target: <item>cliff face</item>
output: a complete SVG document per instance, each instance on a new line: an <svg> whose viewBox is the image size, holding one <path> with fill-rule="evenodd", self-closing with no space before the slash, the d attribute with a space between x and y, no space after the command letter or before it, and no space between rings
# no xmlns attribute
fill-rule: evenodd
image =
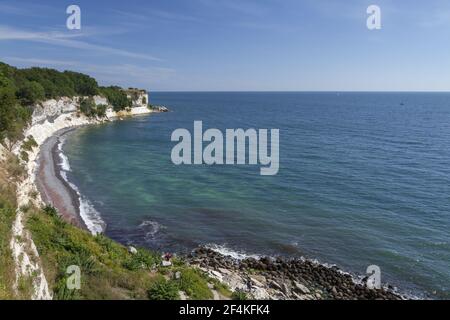
<svg viewBox="0 0 450 320"><path fill-rule="evenodd" d="M110 118L119 118L123 116L149 113L153 112L148 108L144 97L149 97L143 94L134 101L131 109L115 113L105 98L100 96L94 97L94 102L98 105L103 104L108 106L105 118L88 118L79 111L80 97L54 99L45 101L34 107L30 126L24 132L25 137L34 139L36 146L27 152L27 159L23 161L27 176L17 184L17 205L16 216L12 228L12 234L10 242L10 247L14 263L16 277L13 287L15 292L18 292L21 279L30 279L32 288L31 298L36 299L52 299L52 294L46 279L35 244L30 233L26 228L27 214L20 208L25 208L32 204L37 208L42 207L44 204L35 186L35 177L39 147L43 142L57 131L65 128L98 123L106 121ZM14 146L13 153L19 157L21 157L23 141ZM0 155L4 152L0 148Z"/></svg>
<svg viewBox="0 0 450 320"><path fill-rule="evenodd" d="M32 119L32 125L38 124L56 117L62 114L75 112L78 108L78 98L71 98L63 97L58 100L52 99L41 103L35 106L34 105Z"/></svg>
<svg viewBox="0 0 450 320"><path fill-rule="evenodd" d="M71 98L63 97L57 100L53 99L47 100L37 105L33 106L33 112L31 125L42 124L46 121L52 122L59 116L65 114L70 114L78 111L79 105L80 97L75 97ZM107 105L107 118L118 116L121 116L129 114L139 114L148 113L148 93L142 90L134 90L130 92L127 90L127 96L132 100L132 109L134 110L121 112L118 114L113 111L113 107L109 104L106 98L98 95L93 97L94 101L96 105Z"/></svg>
<svg viewBox="0 0 450 320"><path fill-rule="evenodd" d="M133 96L133 94L128 94L128 97L132 99L133 105L131 106L136 107L147 107L149 101L148 94L148 93L144 91L141 91L137 93L136 96ZM133 99L134 98L136 99Z"/></svg>

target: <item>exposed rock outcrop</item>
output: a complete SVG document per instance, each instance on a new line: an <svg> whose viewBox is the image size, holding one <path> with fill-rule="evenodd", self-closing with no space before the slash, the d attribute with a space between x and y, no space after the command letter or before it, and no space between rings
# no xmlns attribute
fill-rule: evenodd
<svg viewBox="0 0 450 320"><path fill-rule="evenodd" d="M80 97L48 100L35 106L30 127L25 130L24 137L33 137L37 144L28 154L28 159L25 164L27 175L17 186L17 201L18 207L15 221L12 227L12 234L10 245L15 264L16 278L14 288L17 292L20 279L30 279L33 287L32 299L45 300L52 299L52 294L49 288L39 257L36 247L30 234L26 228L26 213L20 209L26 207L31 203L37 206L44 205L35 185L35 173L37 166L37 159L39 152L39 148L45 140L61 129L89 124L93 124L118 118L124 115L148 114L154 111L143 105L143 96L149 97L143 94L139 103L133 104L137 107L118 113L114 112L111 106L108 107L105 118L89 118L78 112ZM107 104L106 99L97 95L94 100L97 105ZM13 147L13 153L19 156L21 152L22 141ZM37 194L34 198L31 194Z"/></svg>
<svg viewBox="0 0 450 320"><path fill-rule="evenodd" d="M336 267L330 267L305 259L290 259L265 257L257 259L251 258L240 260L224 255L207 248L202 247L193 251L188 260L191 264L197 266L211 277L227 284L232 291L240 291L255 299L296 300L321 300L325 299L352 300L356 299L369 300L381 299L386 300L399 300L404 298L389 288L372 289L367 287L363 282L358 282L350 275L341 271Z"/></svg>

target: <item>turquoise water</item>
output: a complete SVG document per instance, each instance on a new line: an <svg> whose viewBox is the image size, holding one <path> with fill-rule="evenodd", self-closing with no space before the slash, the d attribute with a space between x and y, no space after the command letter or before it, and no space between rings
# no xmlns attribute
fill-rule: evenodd
<svg viewBox="0 0 450 320"><path fill-rule="evenodd" d="M120 122L82 128L68 137L64 150L72 167L69 177L97 210L106 224L106 234L119 241L158 249L186 251L200 244L215 244L231 250L250 253L294 256L305 255L358 274L364 274L367 266L375 264L381 268L383 281L420 295L450 298L450 94L351 93L152 93L150 102L167 106L174 112L135 118ZM178 127L193 130L193 120L202 120L204 128L280 128L280 170L277 176L260 176L258 166L174 166L169 155L174 144L170 140L171 132Z"/></svg>

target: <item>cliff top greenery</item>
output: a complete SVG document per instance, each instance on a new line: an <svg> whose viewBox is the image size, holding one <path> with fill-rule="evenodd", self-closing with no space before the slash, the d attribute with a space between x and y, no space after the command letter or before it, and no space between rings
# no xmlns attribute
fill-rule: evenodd
<svg viewBox="0 0 450 320"><path fill-rule="evenodd" d="M116 112L132 106L132 98L136 98L136 92L143 92L138 89L131 89L129 94L128 91L116 86L104 87L99 86L95 79L87 75L81 73L70 71L65 71L61 72L53 69L32 67L33 68L20 69L1 62L0 63L0 141L4 141L6 137L11 142L17 141L21 136L24 126L30 121L32 112L32 107L38 103L44 100L78 96L85 97L92 97L96 95L105 96ZM90 116L95 112L88 111ZM95 114L102 113L96 110ZM127 96L130 95L131 99Z"/></svg>

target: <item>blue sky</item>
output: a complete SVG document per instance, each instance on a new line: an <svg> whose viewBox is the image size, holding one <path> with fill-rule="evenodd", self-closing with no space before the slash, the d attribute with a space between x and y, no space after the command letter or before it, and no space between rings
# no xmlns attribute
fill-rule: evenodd
<svg viewBox="0 0 450 320"><path fill-rule="evenodd" d="M0 1L0 60L19 67L40 66L79 71L95 76L102 85L138 86L153 91L165 90L182 91L433 91L450 91L450 0L421 1L417 0L187 0L71 1ZM66 29L66 7L71 4L79 5L82 13L82 29L78 31ZM382 12L382 30L371 31L366 28L367 7L372 4L380 5Z"/></svg>

